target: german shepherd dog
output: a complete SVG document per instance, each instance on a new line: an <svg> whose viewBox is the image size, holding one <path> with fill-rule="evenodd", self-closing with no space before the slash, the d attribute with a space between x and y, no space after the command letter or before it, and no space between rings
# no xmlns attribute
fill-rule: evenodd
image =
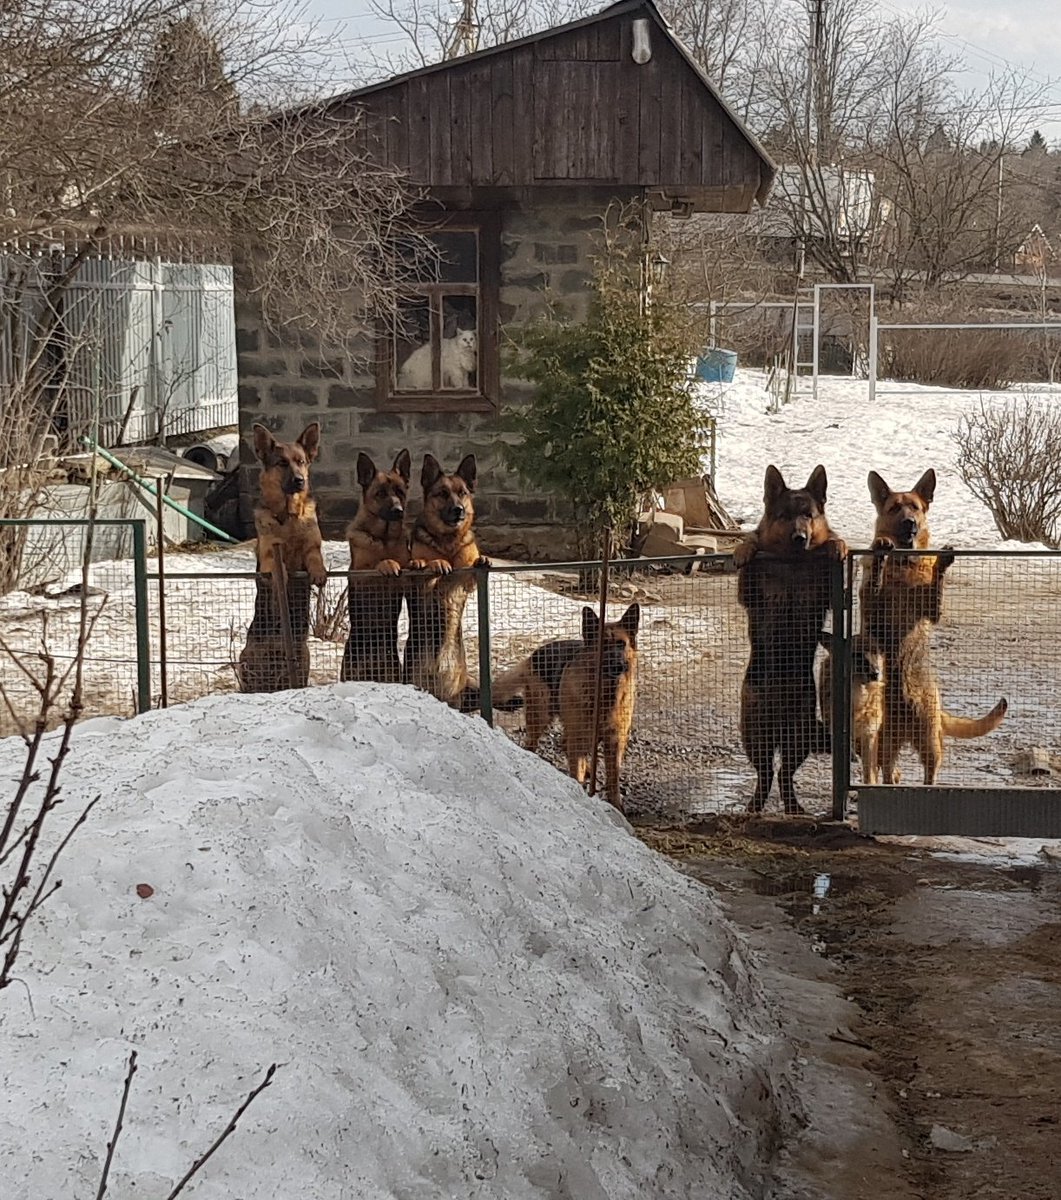
<svg viewBox="0 0 1061 1200"><path fill-rule="evenodd" d="M959 738L981 737L999 726L1009 706L1003 697L983 718L956 717L943 710L938 683L931 661L929 628L941 620L943 581L955 558L950 547L943 547L936 555L889 557L891 550L924 550L930 543L927 516L936 488L936 473L929 468L909 492L895 492L875 470L868 473L868 488L877 513L872 558L866 559L860 597L862 633L880 649L884 658L884 705L879 757L879 778L885 785L899 782L898 757L903 745L912 744L922 763L925 784L934 784L943 758L943 735Z"/></svg>
<svg viewBox="0 0 1061 1200"><path fill-rule="evenodd" d="M765 513L758 527L734 552L734 563L739 568L738 599L747 612L750 656L741 691L740 726L743 746L758 779L749 811L762 811L773 784L775 756L780 751L779 788L785 813L802 813L794 788L794 773L810 754L829 752L828 730L818 722L814 661L830 599L831 585L830 564L846 557L846 545L831 529L824 513L828 480L823 466L816 466L803 489L788 488L780 472L772 465L766 469L764 488Z"/></svg>
<svg viewBox="0 0 1061 1200"><path fill-rule="evenodd" d="M310 486L310 468L319 451L320 425L315 422L307 426L293 443L279 443L268 429L258 423L253 426L255 452L263 467L260 478L260 498L254 514L257 539L257 586L255 611L237 669L241 692L271 692L307 686L309 671L308 631L311 583L323 588L327 578L322 553L322 540ZM291 669L285 654L281 612L272 574L278 555L288 572L287 603L296 662Z"/></svg>
<svg viewBox="0 0 1061 1200"><path fill-rule="evenodd" d="M341 680L399 683L401 668L398 651L398 625L403 597L399 576L410 560L404 524L412 462L408 450L401 450L389 471L378 470L370 457L360 452L357 461L357 478L362 491L361 504L346 533L351 552L351 572L376 571L376 578L349 577L348 594L350 628L340 672Z"/></svg>
<svg viewBox="0 0 1061 1200"><path fill-rule="evenodd" d="M528 658L499 677L493 685L494 707L513 710L515 697L522 695L526 713L526 748L534 751L556 717L560 717L570 774L583 785L592 753L594 696L600 651L601 629L598 615L589 606L582 609L582 639L553 640L539 647ZM640 619L639 604L632 604L617 622L605 624L599 712L599 739L604 745L606 798L621 811L620 773L631 730L636 693L637 636Z"/></svg>
<svg viewBox="0 0 1061 1200"><path fill-rule="evenodd" d="M863 783L869 785L878 783L879 741L883 718L884 694L883 673L883 655L863 634L853 636L850 652L850 681L851 729L854 751L861 763ZM833 634L824 631L818 639L827 652L821 666L819 676L819 698L823 725L832 733L833 675Z"/></svg>
<svg viewBox="0 0 1061 1200"><path fill-rule="evenodd" d="M461 710L472 711L478 706L478 687L469 683L461 623L467 598L475 584L469 573L447 578L453 570L490 564L479 552L474 533L474 494L477 477L475 455L467 455L453 474L444 474L438 461L428 453L422 467L423 510L411 534L409 570L429 572L428 577L411 580L407 593L409 609L409 634L404 653L402 680Z"/></svg>

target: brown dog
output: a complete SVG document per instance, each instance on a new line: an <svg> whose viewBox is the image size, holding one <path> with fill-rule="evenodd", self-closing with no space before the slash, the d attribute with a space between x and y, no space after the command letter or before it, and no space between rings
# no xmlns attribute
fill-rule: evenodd
<svg viewBox="0 0 1061 1200"><path fill-rule="evenodd" d="M423 510L416 522L411 536L409 569L430 572L430 577L411 581L407 594L409 607L409 634L404 653L402 680L466 712L478 706L478 688L469 682L463 639L462 620L468 595L475 585L472 575L464 572L454 578L446 578L452 571L490 564L479 552L474 533L474 494L477 476L475 455L466 456L453 474L444 474L437 460L428 453L422 467Z"/></svg>
<svg viewBox="0 0 1061 1200"><path fill-rule="evenodd" d="M810 754L829 752L828 731L818 722L814 662L831 594L833 565L846 557L846 545L830 528L825 513L827 479L824 467L817 466L802 489L788 488L778 469L768 466L764 483L764 515L757 529L733 553L739 570L738 599L747 612L750 655L741 691L740 726L743 746L758 778L749 811L761 811L772 788L776 754L780 752L779 789L786 814L802 812L794 788L794 773Z"/></svg>
<svg viewBox="0 0 1061 1200"><path fill-rule="evenodd" d="M340 672L340 679L397 683L402 675L398 651L398 625L402 602L402 585L396 578L410 560L404 524L412 462L408 450L401 450L389 471L378 470L369 456L360 452L357 461L357 478L363 494L357 514L346 530L351 556L351 572L376 571L378 578L350 575L348 593L350 628Z"/></svg>
<svg viewBox="0 0 1061 1200"><path fill-rule="evenodd" d="M499 677L494 683L493 696L495 708L515 709L514 698L522 694L526 712L526 749L536 750L544 734L557 716L561 720L569 771L578 782L584 784L593 746L594 686L601 654L599 617L590 607L582 608L582 638L550 641L539 647L527 659ZM608 800L622 811L620 774L632 726L636 692L637 639L641 609L635 602L617 622L605 624L599 712L599 740L604 746L606 793Z"/></svg>
<svg viewBox="0 0 1061 1200"><path fill-rule="evenodd" d="M930 542L927 516L936 488L936 473L929 468L909 492L894 492L877 472L870 471L867 485L877 513L872 557L863 561L864 580L859 593L863 633L884 655L884 712L880 738L879 777L885 785L899 782L898 757L903 745L912 744L921 761L926 785L935 783L943 758L943 737L972 738L982 736L999 726L1008 708L1003 698L982 718L959 718L944 711L931 658L929 627L941 620L943 579L956 558L948 546L936 555L890 557L891 550L925 550Z"/></svg>
<svg viewBox="0 0 1061 1200"><path fill-rule="evenodd" d="M883 674L883 655L862 634L856 634L852 639L850 650L850 686L851 732L855 752L861 764L863 782L868 785L878 783L879 741L883 718L884 693ZM833 634L824 631L820 636L820 643L827 651L819 672L819 693L822 723L832 734L833 676Z"/></svg>
<svg viewBox="0 0 1061 1200"><path fill-rule="evenodd" d="M310 583L323 587L327 577L322 554L322 540L310 486L310 468L319 451L320 427L316 421L305 428L294 443L280 443L262 424L253 425L255 451L262 464L259 503L255 509L258 575L255 610L237 671L240 689L245 692L269 692L307 686L309 671L308 639ZM285 647L282 611L272 575L278 556L288 575L286 598L295 662L290 664Z"/></svg>

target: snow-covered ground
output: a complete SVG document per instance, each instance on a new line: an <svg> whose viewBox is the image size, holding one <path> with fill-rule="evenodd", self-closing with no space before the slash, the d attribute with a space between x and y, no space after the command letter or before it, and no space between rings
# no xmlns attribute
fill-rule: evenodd
<svg viewBox="0 0 1061 1200"><path fill-rule="evenodd" d="M989 405L1021 403L1021 391L989 392L931 388L881 381L875 403L870 406L866 380L820 376L818 400L810 397L810 380L801 380L802 392L775 414L767 412L771 401L762 371L739 370L732 384L700 384L702 400L718 415L718 492L733 516L753 526L761 514L764 471L770 462L779 468L789 484L802 485L818 462L826 466L829 484L828 510L832 526L853 546L869 545L875 516L865 478L874 469L896 488L910 488L928 467L935 468L939 482L929 521L936 541L964 548L999 548L1002 542L988 509L968 490L957 470L958 451L953 436L963 414L977 411L981 401Z"/></svg>
<svg viewBox="0 0 1061 1200"><path fill-rule="evenodd" d="M444 1197L713 1197L736 1200L755 1195L777 1137L791 1127L795 1044L785 1040L780 1009L758 982L747 951L714 898L637 841L611 809L503 736L409 688L341 685L276 696L217 696L127 721L100 719L79 726L63 779L64 804L52 823L54 840L86 800L102 790L103 799L63 856L62 885L26 939L16 985L0 995L0 1150L6 1199L94 1195L130 1048L141 1055L107 1195L163 1195L217 1134L270 1062L282 1064L276 1078L207 1167L192 1193L201 1199L374 1200ZM0 788L20 771L22 744L0 741Z"/></svg>

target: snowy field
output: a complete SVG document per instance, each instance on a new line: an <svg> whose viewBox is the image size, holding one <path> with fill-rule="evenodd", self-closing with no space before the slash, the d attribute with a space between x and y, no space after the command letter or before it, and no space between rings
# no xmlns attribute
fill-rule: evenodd
<svg viewBox="0 0 1061 1200"><path fill-rule="evenodd" d="M958 475L953 433L961 414L979 405L981 394L909 388L900 394L883 393L870 411L864 381L822 377L818 402L802 394L774 415L759 372L741 371L732 385L703 385L703 400L719 412L718 491L730 511L750 527L761 514L763 471L773 461L791 483L802 484L818 461L828 467L830 522L854 546L869 544L874 519L865 477L874 468L896 487L910 487L929 465L937 470L938 486L930 517L935 543L988 550L1002 546L989 512L970 494ZM744 617L736 602L732 576L642 580L618 596L610 614L617 618L633 598L643 606L638 714L626 775L632 813L665 817L743 807L753 782L738 740L737 718L740 678L747 652ZM1018 763L1032 746L1061 754L1054 698L1061 687L1061 623L1056 615L1061 594L1061 557L1043 559L963 559L950 571L946 622L936 631L937 661L949 710L971 714L987 711L1001 695L1011 702L1006 722L991 737L948 746L943 782L1019 783ZM235 689L234 666L254 607L252 579L170 579L167 584L168 676L170 703ZM129 562L95 566L92 583L104 593L87 669L87 711L131 713L135 686L135 610ZM551 580L501 571L491 578L491 646L495 672L517 661L547 637L577 636L583 599L541 585ZM9 645L31 651L40 643L42 617L48 619L48 639L61 664L72 659L79 601L14 593L0 599L0 631ZM167 556L167 573L219 574L253 570L253 546ZM336 681L342 642L310 639L313 683ZM802 790L819 811L828 805L828 762L816 758L801 771ZM473 593L464 616L469 663L477 674L477 604ZM159 695L157 594L151 583L152 694ZM325 550L330 568L341 572L349 563L345 543L330 543ZM27 710L33 697L25 681L5 671L7 686ZM1015 403L1020 392L986 394L988 403ZM344 579L329 582L329 605L338 604ZM554 762L561 762L555 737L543 747ZM501 723L518 737L520 719L503 717ZM0 734L13 728L9 714L0 711ZM907 778L919 770L911 757L902 767Z"/></svg>
<svg viewBox="0 0 1061 1200"><path fill-rule="evenodd" d="M747 952L713 895L638 842L615 812L503 736L407 688L339 684L274 698L218 696L126 721L99 719L80 726L63 777L64 804L52 822L53 839L97 791L105 796L63 856L62 886L26 939L16 985L0 998L0 1146L5 1198L24 1200L95 1195L130 1048L141 1056L107 1196L162 1196L209 1144L272 1061L280 1071L189 1193L202 1200L386 1200L693 1197L739 1200L760 1195L772 1149L797 1126L798 1046L784 1037L782 1002L763 991ZM0 786L8 787L21 768L21 745L0 741Z"/></svg>
<svg viewBox="0 0 1061 1200"><path fill-rule="evenodd" d="M869 406L867 381L822 375L817 402L809 395L810 379L800 382L807 390L774 415L767 411L771 401L762 371L739 370L733 384L700 384L701 397L719 416L718 447L718 493L734 518L753 526L761 514L765 465L776 464L790 485L802 486L818 462L826 466L829 483L828 511L833 528L855 548L870 543L875 516L865 480L870 470L878 471L894 489L909 489L929 466L935 468L939 483L929 519L934 541L969 549L1001 549L1001 539L989 511L970 492L957 472L957 449L952 437L963 414L977 411L982 400L990 406L1021 403L1021 391L985 392L932 388L881 381L875 405Z"/></svg>

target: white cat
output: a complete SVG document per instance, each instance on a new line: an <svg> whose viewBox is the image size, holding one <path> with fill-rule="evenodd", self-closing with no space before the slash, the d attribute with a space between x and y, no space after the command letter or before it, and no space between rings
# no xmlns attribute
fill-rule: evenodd
<svg viewBox="0 0 1061 1200"><path fill-rule="evenodd" d="M454 338L443 338L441 344L441 387L466 389L472 386L471 377L477 368L477 335L474 329L458 330ZM398 376L398 391L430 391L432 387L431 343L426 343L413 351L401 366Z"/></svg>

